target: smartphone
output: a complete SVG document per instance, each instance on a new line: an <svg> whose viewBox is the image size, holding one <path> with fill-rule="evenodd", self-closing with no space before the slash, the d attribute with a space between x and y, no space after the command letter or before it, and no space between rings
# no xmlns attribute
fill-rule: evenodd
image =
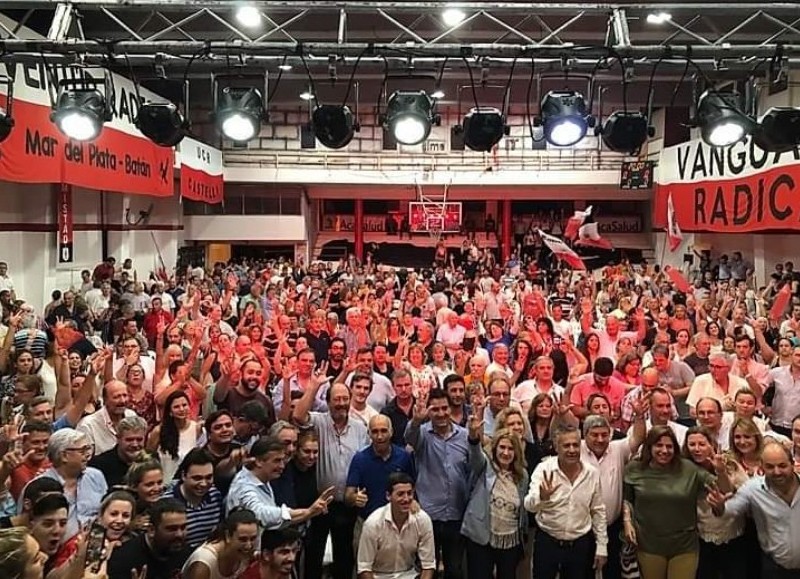
<svg viewBox="0 0 800 579"><path fill-rule="evenodd" d="M102 562L105 548L106 530L100 523L94 522L91 527L88 536L85 564L87 569L91 569L95 572L98 571Z"/></svg>
<svg viewBox="0 0 800 579"><path fill-rule="evenodd" d="M0 419L3 425L7 425L12 423L13 417L13 401L11 397L4 397L0 403Z"/></svg>

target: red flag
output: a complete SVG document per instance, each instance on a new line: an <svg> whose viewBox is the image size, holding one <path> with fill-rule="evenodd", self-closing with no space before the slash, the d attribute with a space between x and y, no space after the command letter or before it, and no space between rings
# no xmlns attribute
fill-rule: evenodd
<svg viewBox="0 0 800 579"><path fill-rule="evenodd" d="M612 243L600 235L597 222L592 223L584 224L579 229L577 242L575 242L577 245L588 246L610 250L614 249Z"/></svg>
<svg viewBox="0 0 800 579"><path fill-rule="evenodd" d="M667 232L670 251L674 252L682 243L683 237L681 230L676 219L671 191L668 196L667 217L667 221L668 227Z"/></svg>
<svg viewBox="0 0 800 579"><path fill-rule="evenodd" d="M557 258L568 264L572 269L579 270L586 270L585 265L579 256L559 238L552 236L538 229L538 233L541 237L545 245L555 254Z"/></svg>
<svg viewBox="0 0 800 579"><path fill-rule="evenodd" d="M586 210L582 211L578 210L575 211L573 216L569 218L565 228L564 235L565 238L573 241L578 237L580 228L585 222L587 218L591 215L592 208L590 205Z"/></svg>
<svg viewBox="0 0 800 579"><path fill-rule="evenodd" d="M671 282L678 291L685 294L690 293L691 287L688 281L679 270L670 266L665 266L664 269L665 274L669 277Z"/></svg>
<svg viewBox="0 0 800 579"><path fill-rule="evenodd" d="M778 321L782 318L785 312L791 298L791 284L786 282L775 297L769 313L771 320Z"/></svg>

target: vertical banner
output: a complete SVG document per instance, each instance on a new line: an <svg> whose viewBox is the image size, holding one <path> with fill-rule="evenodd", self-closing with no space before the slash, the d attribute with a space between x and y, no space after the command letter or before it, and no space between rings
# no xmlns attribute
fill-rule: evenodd
<svg viewBox="0 0 800 579"><path fill-rule="evenodd" d="M181 196L192 200L213 204L222 203L224 186L222 152L218 149L186 136L179 145L178 154L180 161L180 186Z"/></svg>
<svg viewBox="0 0 800 579"><path fill-rule="evenodd" d="M73 218L72 187L68 184L61 184L58 193L58 231L57 236L58 264L68 264L73 263L74 259L73 242Z"/></svg>

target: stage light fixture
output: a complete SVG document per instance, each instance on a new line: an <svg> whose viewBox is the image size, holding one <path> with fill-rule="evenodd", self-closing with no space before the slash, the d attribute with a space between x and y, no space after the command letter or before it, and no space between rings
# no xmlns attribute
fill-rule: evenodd
<svg viewBox="0 0 800 579"><path fill-rule="evenodd" d="M410 91L398 90L393 93L388 100L386 113L383 120L386 127L393 135L396 141L405 145L416 145L426 140L430 133L432 125L439 122L438 116L433 114L434 100L424 91Z"/></svg>
<svg viewBox="0 0 800 579"><path fill-rule="evenodd" d="M610 150L621 153L634 154L638 152L649 136L654 136L654 129L648 125L648 118L640 112L632 112L616 111L608 117L602 127L598 132L604 143Z"/></svg>
<svg viewBox="0 0 800 579"><path fill-rule="evenodd" d="M463 119L462 126L465 146L474 151L489 152L501 140L503 136L508 134L509 129L505 122L505 119L501 111L493 107L478 107L470 110Z"/></svg>
<svg viewBox="0 0 800 579"><path fill-rule="evenodd" d="M646 18L648 24L660 25L669 21L673 18L669 12L659 12L649 13Z"/></svg>
<svg viewBox="0 0 800 579"><path fill-rule="evenodd" d="M430 95L432 99L439 100L444 99L445 95L444 91L440 89L437 89Z"/></svg>
<svg viewBox="0 0 800 579"><path fill-rule="evenodd" d="M346 106L330 105L318 105L312 115L312 126L315 136L325 147L333 149L340 149L348 145L352 140L355 134L360 128L350 108Z"/></svg>
<svg viewBox="0 0 800 579"><path fill-rule="evenodd" d="M246 142L257 136L260 130L261 122L264 117L264 105L261 93L257 88L225 87L222 92L216 112L216 121L220 131L226 137L236 142Z"/></svg>
<svg viewBox="0 0 800 579"><path fill-rule="evenodd" d="M584 138L589 127L594 126L594 119L588 112L583 95L575 91L550 91L544 97L541 104L541 119L537 119L536 123L543 126L545 138L549 143L556 146L565 147L574 145Z"/></svg>
<svg viewBox="0 0 800 579"><path fill-rule="evenodd" d="M13 119L8 111L0 107L0 143L7 139L11 132L15 124Z"/></svg>
<svg viewBox="0 0 800 579"><path fill-rule="evenodd" d="M286 63L282 63L284 64L280 64L278 68L281 70L285 72L291 71L293 67L291 66L293 65Z"/></svg>
<svg viewBox="0 0 800 579"><path fill-rule="evenodd" d="M766 111L759 121L758 126L753 133L753 139L756 145L763 150L769 152L782 153L794 150L800 145L800 108L792 107L772 107Z"/></svg>
<svg viewBox="0 0 800 579"><path fill-rule="evenodd" d="M466 17L464 11L457 7L451 6L444 9L442 13L442 20L445 25L450 28L454 27L463 22Z"/></svg>
<svg viewBox="0 0 800 579"><path fill-rule="evenodd" d="M713 147L726 147L744 139L755 127L754 121L741 111L744 106L743 100L738 92L728 91L723 92L713 91L706 91L698 99L696 124L700 127L702 140L707 144Z"/></svg>
<svg viewBox="0 0 800 579"><path fill-rule="evenodd" d="M305 101L309 101L314 100L315 96L312 91L308 90L304 91L299 94L300 99L301 99Z"/></svg>
<svg viewBox="0 0 800 579"><path fill-rule="evenodd" d="M172 147L181 142L185 135L186 124L176 105L172 103L143 103L140 108L135 121L136 126L143 134L157 145L165 147Z"/></svg>
<svg viewBox="0 0 800 579"><path fill-rule="evenodd" d="M78 87L68 88L66 83L62 80L62 86L59 91L54 110L50 115L51 119L66 137L79 141L89 141L98 137L105 122L111 120L111 112L108 108L106 98L98 88ZM75 82L69 81L69 83L76 85L84 81Z"/></svg>
<svg viewBox="0 0 800 579"><path fill-rule="evenodd" d="M242 25L251 28L257 27L261 25L261 15L257 7L250 5L244 5L237 8L235 15L236 15L236 20Z"/></svg>

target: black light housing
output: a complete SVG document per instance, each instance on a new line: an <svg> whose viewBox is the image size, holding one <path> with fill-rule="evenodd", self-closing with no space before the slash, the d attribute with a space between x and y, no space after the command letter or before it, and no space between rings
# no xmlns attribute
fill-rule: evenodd
<svg viewBox="0 0 800 579"><path fill-rule="evenodd" d="M504 136L509 134L509 128L501 111L493 107L474 107L464 117L461 129L464 135L464 145L473 151L490 152Z"/></svg>
<svg viewBox="0 0 800 579"><path fill-rule="evenodd" d="M714 147L726 147L742 140L755 129L755 122L743 112L744 106L744 100L739 93L732 91L706 91L698 98L696 124L701 128L701 138L708 145Z"/></svg>
<svg viewBox="0 0 800 579"><path fill-rule="evenodd" d="M543 126L545 138L552 145L564 147L574 145L584 138L589 128L594 126L595 120L587 109L586 103L582 94L576 91L550 91L543 98L541 104L541 118L535 120L536 126Z"/></svg>
<svg viewBox="0 0 800 579"><path fill-rule="evenodd" d="M753 139L756 145L763 150L769 152L783 153L796 149L800 144L800 108L792 107L772 107L766 111L759 121L758 126L753 133Z"/></svg>
<svg viewBox="0 0 800 579"><path fill-rule="evenodd" d="M215 111L215 119L219 130L225 137L237 142L246 142L257 136L260 131L261 123L266 116L262 93L254 87L224 87Z"/></svg>
<svg viewBox="0 0 800 579"><path fill-rule="evenodd" d="M312 113L312 126L315 136L325 147L333 149L340 149L347 146L352 140L356 132L361 129L353 113L348 106L328 105L318 105Z"/></svg>
<svg viewBox="0 0 800 579"><path fill-rule="evenodd" d="M50 115L51 119L66 137L79 141L90 141L96 139L102 130L104 123L111 120L112 114L104 94L96 88L80 87L69 88L68 84L73 79L64 79L58 94L54 110ZM81 79L80 84L87 82Z"/></svg>
<svg viewBox="0 0 800 579"><path fill-rule="evenodd" d="M13 72L12 76L0 78L0 84L6 84L6 108L4 109L0 106L0 143L7 139L11 132L15 124L13 117L13 97L14 83Z"/></svg>
<svg viewBox="0 0 800 579"><path fill-rule="evenodd" d="M654 135L654 128L649 126L647 117L642 112L634 112L616 111L607 118L602 127L598 132L606 146L611 150L617 152L631 154L637 153L648 138Z"/></svg>
<svg viewBox="0 0 800 579"><path fill-rule="evenodd" d="M433 113L435 101L424 90L414 91L404 91L398 90L393 93L388 100L386 112L382 123L392 134L397 142L406 145L415 145L421 143L427 139L434 123L439 124L439 117Z"/></svg>
<svg viewBox="0 0 800 579"><path fill-rule="evenodd" d="M181 142L186 134L186 124L176 105L172 103L142 103L135 121L136 126L143 134L157 145L165 147L172 147Z"/></svg>

